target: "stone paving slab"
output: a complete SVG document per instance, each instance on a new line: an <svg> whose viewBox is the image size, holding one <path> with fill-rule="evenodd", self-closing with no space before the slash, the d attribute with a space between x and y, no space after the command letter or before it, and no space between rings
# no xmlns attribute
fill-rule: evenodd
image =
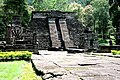
<svg viewBox="0 0 120 80"><path fill-rule="evenodd" d="M33 62L37 68L37 69L42 71L46 74L43 76L47 79L45 80L120 80L120 76L119 78L120 72L120 58L109 57L107 56L93 55L89 54L89 55L85 53L86 54L82 53L72 54L62 51L63 52L57 51L39 51L39 55L32 55L32 58Z"/></svg>
<svg viewBox="0 0 120 80"><path fill-rule="evenodd" d="M96 76L92 77L82 77L83 80L120 80L118 79L113 78L115 77L108 76Z"/></svg>
<svg viewBox="0 0 120 80"><path fill-rule="evenodd" d="M33 60L34 65L35 65L37 70L42 71L45 73L51 72L50 71L55 69L58 68L60 68L52 62L44 60L40 61L42 60Z"/></svg>
<svg viewBox="0 0 120 80"><path fill-rule="evenodd" d="M33 55L32 55L31 59L34 60L41 60L46 59L41 56L39 56L35 54Z"/></svg>

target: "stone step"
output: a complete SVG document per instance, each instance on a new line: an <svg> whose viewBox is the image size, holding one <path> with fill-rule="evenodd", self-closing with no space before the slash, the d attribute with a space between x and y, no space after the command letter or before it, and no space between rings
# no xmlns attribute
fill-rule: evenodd
<svg viewBox="0 0 120 80"><path fill-rule="evenodd" d="M53 39L52 43L52 47L61 47L61 42L59 40L55 41Z"/></svg>
<svg viewBox="0 0 120 80"><path fill-rule="evenodd" d="M52 47L60 47L61 45L61 43L59 39L58 38L58 33L57 28L55 22L55 20L49 20L49 27L50 35L52 43Z"/></svg>
<svg viewBox="0 0 120 80"><path fill-rule="evenodd" d="M65 42L65 46L66 48L71 47L76 47L73 45L73 41L69 40L70 41L63 41Z"/></svg>
<svg viewBox="0 0 120 80"><path fill-rule="evenodd" d="M65 19L61 19L59 22L62 34L62 37L65 43L65 47L68 48L69 47L73 47L74 45L73 41L71 40L70 39L69 33Z"/></svg>

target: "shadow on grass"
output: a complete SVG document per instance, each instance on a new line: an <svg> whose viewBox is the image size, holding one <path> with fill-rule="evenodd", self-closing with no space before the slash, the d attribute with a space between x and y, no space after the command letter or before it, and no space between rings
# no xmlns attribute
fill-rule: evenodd
<svg viewBox="0 0 120 80"><path fill-rule="evenodd" d="M29 62L32 60L30 59L0 59L0 62L8 62L15 61L19 61L23 60Z"/></svg>

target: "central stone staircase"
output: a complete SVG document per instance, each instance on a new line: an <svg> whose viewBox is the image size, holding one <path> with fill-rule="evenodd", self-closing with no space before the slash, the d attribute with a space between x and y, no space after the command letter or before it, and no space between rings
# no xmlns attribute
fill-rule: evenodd
<svg viewBox="0 0 120 80"><path fill-rule="evenodd" d="M57 48L61 47L61 43L59 39L58 38L58 33L55 21L55 19L49 19L48 21L50 34L51 39L52 43L52 47Z"/></svg>

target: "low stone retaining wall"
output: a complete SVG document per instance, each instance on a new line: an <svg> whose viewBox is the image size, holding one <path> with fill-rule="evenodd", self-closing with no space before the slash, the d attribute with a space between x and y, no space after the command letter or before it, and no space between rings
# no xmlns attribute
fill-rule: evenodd
<svg viewBox="0 0 120 80"><path fill-rule="evenodd" d="M120 45L115 45L111 46L99 46L99 48L98 52L107 52L108 53L112 51L110 50L120 50Z"/></svg>

